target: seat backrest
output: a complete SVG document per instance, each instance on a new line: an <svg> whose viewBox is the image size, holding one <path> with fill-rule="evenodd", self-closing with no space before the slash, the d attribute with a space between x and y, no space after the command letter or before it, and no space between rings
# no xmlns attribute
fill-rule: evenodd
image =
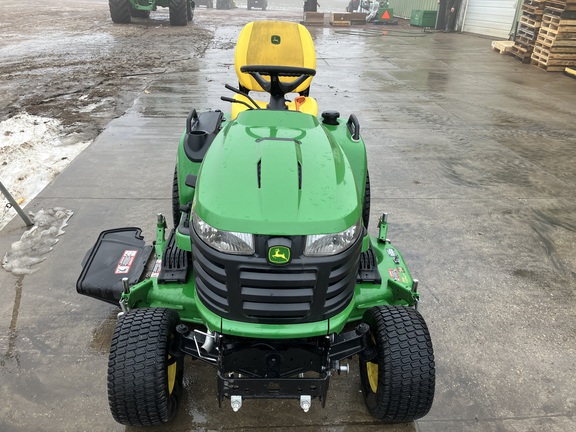
<svg viewBox="0 0 576 432"><path fill-rule="evenodd" d="M302 25L294 22L276 21L256 21L246 24L239 35L235 51L234 64L240 87L248 91L263 91L260 85L248 74L240 72L240 68L245 65L257 65L290 66L316 69L316 55L312 38L308 30ZM295 89L296 93L307 95L312 80L312 76ZM282 77L280 81L293 81L292 77Z"/></svg>

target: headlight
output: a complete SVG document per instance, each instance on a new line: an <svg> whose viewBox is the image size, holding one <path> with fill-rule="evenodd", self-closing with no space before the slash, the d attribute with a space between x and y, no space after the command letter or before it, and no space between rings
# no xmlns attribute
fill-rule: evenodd
<svg viewBox="0 0 576 432"><path fill-rule="evenodd" d="M207 244L218 251L230 254L241 255L251 255L255 253L254 242L254 236L251 234L235 232L230 232L216 229L203 221L196 213L193 213L193 226L198 236Z"/></svg>
<svg viewBox="0 0 576 432"><path fill-rule="evenodd" d="M349 248L356 240L360 234L360 221L351 227L341 232L333 234L313 235L308 235L306 239L306 245L304 255L309 256L325 256L338 254Z"/></svg>

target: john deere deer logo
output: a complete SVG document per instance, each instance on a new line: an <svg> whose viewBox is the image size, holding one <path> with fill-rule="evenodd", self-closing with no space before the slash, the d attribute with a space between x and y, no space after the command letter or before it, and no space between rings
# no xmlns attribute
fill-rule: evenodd
<svg viewBox="0 0 576 432"><path fill-rule="evenodd" d="M278 35L272 35L271 38L271 43L275 45L279 45L281 42L281 37Z"/></svg>
<svg viewBox="0 0 576 432"><path fill-rule="evenodd" d="M268 254L268 259L271 264L284 264L290 262L290 248L283 246L274 246L269 249Z"/></svg>

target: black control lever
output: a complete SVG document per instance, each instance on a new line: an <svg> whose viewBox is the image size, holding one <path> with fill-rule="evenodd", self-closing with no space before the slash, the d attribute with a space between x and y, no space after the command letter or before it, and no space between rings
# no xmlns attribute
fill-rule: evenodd
<svg viewBox="0 0 576 432"><path fill-rule="evenodd" d="M244 96L252 102L252 103L256 109L261 109L259 105L251 98L249 94L245 93L238 89L229 85L230 84L225 84L225 88L238 94Z"/></svg>
<svg viewBox="0 0 576 432"><path fill-rule="evenodd" d="M249 108L248 109L252 110L255 108L253 107L244 101L237 100L235 99L222 96L221 96L220 100L232 103L239 103L244 105Z"/></svg>

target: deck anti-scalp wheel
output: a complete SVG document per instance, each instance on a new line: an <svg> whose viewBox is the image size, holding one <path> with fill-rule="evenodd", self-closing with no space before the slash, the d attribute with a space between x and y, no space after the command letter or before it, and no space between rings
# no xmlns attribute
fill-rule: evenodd
<svg viewBox="0 0 576 432"><path fill-rule="evenodd" d="M155 308L131 310L119 319L113 335L108 366L108 394L110 409L115 420L121 424L134 426L159 425L170 421L175 415L182 390L183 368L183 357L175 355L171 348L175 335L175 328L179 320L177 312L169 309Z"/></svg>
<svg viewBox="0 0 576 432"><path fill-rule="evenodd" d="M382 306L368 309L362 320L370 326L370 335L376 346L377 355L373 362L364 361L360 355L360 372L362 389L367 407L371 415L384 422L391 423L410 422L426 415L430 409L433 401L435 385L435 367L433 350L429 332L422 316L414 308L399 306Z"/></svg>

